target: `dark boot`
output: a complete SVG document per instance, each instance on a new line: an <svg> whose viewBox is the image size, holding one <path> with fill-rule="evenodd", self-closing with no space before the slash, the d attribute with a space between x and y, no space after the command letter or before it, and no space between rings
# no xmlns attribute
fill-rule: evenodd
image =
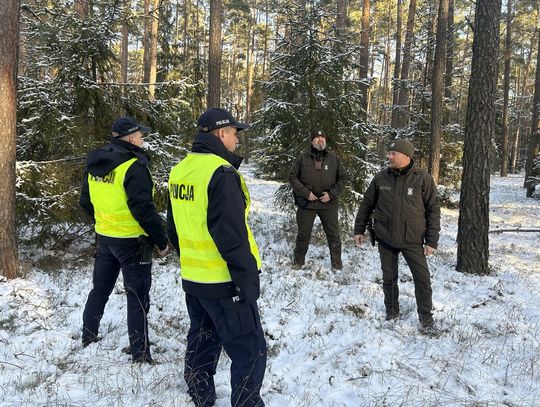
<svg viewBox="0 0 540 407"><path fill-rule="evenodd" d="M341 242L334 242L329 245L330 246L331 266L333 269L340 270L342 269L341 250Z"/></svg>
<svg viewBox="0 0 540 407"><path fill-rule="evenodd" d="M305 263L305 256L307 252L308 248L308 242L300 241L297 240L297 243L294 251L293 260L293 267L297 268L301 268Z"/></svg>
<svg viewBox="0 0 540 407"><path fill-rule="evenodd" d="M298 269L304 266L305 262L305 258L297 255L295 253L293 261L293 268L294 268Z"/></svg>

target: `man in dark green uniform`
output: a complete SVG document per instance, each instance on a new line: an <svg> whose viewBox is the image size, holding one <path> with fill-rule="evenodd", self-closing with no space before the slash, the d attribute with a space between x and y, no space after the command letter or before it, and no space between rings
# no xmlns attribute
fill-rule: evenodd
<svg viewBox="0 0 540 407"><path fill-rule="evenodd" d="M432 313L432 292L426 256L430 255L436 250L440 231L440 210L437 200L436 186L431 176L424 170L417 168L413 160L414 146L408 139L398 139L391 142L387 157L390 165L375 175L365 194L357 214L354 229L354 239L357 245L363 244L365 240L364 234L370 217L373 217L373 227L378 245L383 275L384 302L386 309L386 319L391 320L399 317L398 256L401 252L410 268L414 281L418 315L423 328L428 330L435 328Z"/></svg>
<svg viewBox="0 0 540 407"><path fill-rule="evenodd" d="M341 160L337 155L326 148L326 134L319 130L312 133L310 149L301 154L296 160L289 177L295 197L295 202L298 207L296 215L298 231L294 253L293 265L298 268L304 265L315 217L319 216L328 241L330 252L332 269L342 269L341 250L341 243L338 219L338 211L339 207L338 196L344 190L348 177Z"/></svg>

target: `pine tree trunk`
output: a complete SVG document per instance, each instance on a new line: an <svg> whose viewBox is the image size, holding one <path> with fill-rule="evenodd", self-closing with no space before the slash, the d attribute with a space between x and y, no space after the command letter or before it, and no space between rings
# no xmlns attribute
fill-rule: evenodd
<svg viewBox="0 0 540 407"><path fill-rule="evenodd" d="M435 35L436 20L437 18L436 4L429 2L429 8L427 12L429 19L429 25L427 28L427 44L425 58L425 63L423 71L423 84L424 88L428 88L430 82L432 82L433 66L434 53ZM428 98L421 96L421 116L429 117L430 104ZM417 146L416 148L421 151L416 157L418 165L426 165L425 158L421 153L424 149ZM421 146L428 143L423 137L420 141Z"/></svg>
<svg viewBox="0 0 540 407"><path fill-rule="evenodd" d="M438 183L439 177L441 144L442 134L443 101L444 85L444 74L446 51L446 42L448 10L448 0L440 0L439 5L437 28L436 42L432 80L431 118L431 132L428 170L436 183Z"/></svg>
<svg viewBox="0 0 540 407"><path fill-rule="evenodd" d="M130 1L125 1L124 4L125 9L124 12L124 20L122 23L122 29L121 36L122 34L121 47L121 83L125 85L123 85L123 93L126 97L128 93L127 81L128 83L129 44L129 34L128 19L130 7Z"/></svg>
<svg viewBox="0 0 540 407"><path fill-rule="evenodd" d="M10 279L18 276L19 265L16 236L16 203L15 199L16 167L16 117L18 37L19 33L19 0L5 0L0 8L0 64L0 95L2 95L2 103L0 103L0 126L3 135L2 146L0 152L0 274Z"/></svg>
<svg viewBox="0 0 540 407"><path fill-rule="evenodd" d="M221 65L221 35L222 13L222 0L210 0L210 20L209 43L208 70L208 86L207 107L220 107Z"/></svg>
<svg viewBox="0 0 540 407"><path fill-rule="evenodd" d="M157 52L158 38L159 16L159 4L160 0L153 0L152 3L151 21L150 40L150 59L149 57L150 68L148 81L149 97L150 101L155 99L155 91L157 76Z"/></svg>
<svg viewBox="0 0 540 407"><path fill-rule="evenodd" d="M398 99L399 110L397 112L397 119L395 127L398 128L403 128L407 126L409 121L408 108L408 85L407 83L409 76L412 46L414 30L414 26L416 11L416 0L410 0L404 46L403 55L403 59L400 76L400 83Z"/></svg>
<svg viewBox="0 0 540 407"><path fill-rule="evenodd" d="M527 153L527 159L525 171L525 187L527 188L526 197L532 197L534 190L534 186L529 182L528 178L531 176L540 174L538 170L533 168L534 160L540 155L540 111L539 113L540 107L540 29L539 32L538 41L537 62L536 67L535 88L533 104L530 140Z"/></svg>
<svg viewBox="0 0 540 407"><path fill-rule="evenodd" d="M463 102L462 97L463 93L464 83L465 80L464 75L460 75L458 80L456 101L455 116L454 122L458 123L460 122L461 115ZM468 52L468 47L463 47L461 58L459 62L460 66L464 66L466 63ZM470 44L469 38L472 30L469 24L467 24L464 42L466 44ZM472 15L473 12L472 7L468 15Z"/></svg>
<svg viewBox="0 0 540 407"><path fill-rule="evenodd" d="M337 0L337 6L336 27L340 30L344 30L347 26L347 16L348 4L348 0Z"/></svg>
<svg viewBox="0 0 540 407"><path fill-rule="evenodd" d="M506 32L504 60L503 99L502 126L502 142L500 177L506 177L508 172L509 152L509 103L510 74L511 52L511 41L512 7L512 0L507 0Z"/></svg>
<svg viewBox="0 0 540 407"><path fill-rule="evenodd" d="M268 58L268 53L269 31L269 16L268 1L270 0L265 0L265 17L264 34L263 57L263 62L261 78L266 79L266 70Z"/></svg>
<svg viewBox="0 0 540 407"><path fill-rule="evenodd" d="M389 81L391 42L391 7L389 6L388 11L387 21L388 19L386 38L385 48L385 52L381 66L382 72L380 76L381 78L381 85L379 87L379 104L381 107L379 113L379 124L387 124L387 114L389 86ZM381 90L381 86L382 84L382 92ZM381 151L379 148L379 154Z"/></svg>
<svg viewBox="0 0 540 407"><path fill-rule="evenodd" d="M490 181L490 149L493 131L495 112L494 104L496 93L498 66L499 27L501 8L501 0L477 0L476 5L471 75L469 86L464 148L463 167L457 240L458 244L457 261L457 271L482 275L489 274L489 203Z"/></svg>
<svg viewBox="0 0 540 407"><path fill-rule="evenodd" d="M453 60L454 56L455 27L454 26L454 0L449 0L448 7L448 20L447 29L446 52L445 80L444 87L444 97L451 100L452 94ZM443 118L443 125L449 124L450 120L450 114L449 109L445 108Z"/></svg>
<svg viewBox="0 0 540 407"><path fill-rule="evenodd" d="M246 105L245 122L250 124L251 118L251 100L253 92L253 79L254 73L253 60L255 41L255 32L254 28L256 25L256 16L251 16L250 27L248 31L247 52L247 58L246 62L247 68L247 72ZM244 147L243 155L245 163L249 164L249 138L247 132L242 132ZM255 3L254 8L255 10L256 5Z"/></svg>
<svg viewBox="0 0 540 407"><path fill-rule="evenodd" d="M517 115L514 126L511 127L510 134L512 139L511 144L512 144L510 160L509 164L510 168L509 170L512 175L516 173L517 160L519 153L520 138L521 118L522 103L521 101L522 95L520 92L521 86L521 82L522 68L518 64L517 72L517 76L515 80L515 85L516 93L514 96L514 106L516 106L517 111Z"/></svg>
<svg viewBox="0 0 540 407"><path fill-rule="evenodd" d="M398 101L399 91L401 87L400 76L399 78L401 63L401 53L402 23L402 0L397 0L397 11L396 34L396 49L395 56L393 77L392 84L392 106L391 123L391 127L396 128L398 119Z"/></svg>
<svg viewBox="0 0 540 407"><path fill-rule="evenodd" d="M150 3L151 0L144 0L144 27L143 50L143 83L150 83L150 73L151 35L151 26Z"/></svg>
<svg viewBox="0 0 540 407"><path fill-rule="evenodd" d="M529 51L525 65L523 74L521 74L522 80L518 81L520 90L519 93L518 115L516 121L516 129L514 139L514 143L511 162L511 173L517 173L517 161L520 155L519 147L520 145L520 136L522 129L524 102L527 92L527 80L529 77L529 73L531 68L533 51L535 47L535 36L532 37Z"/></svg>
<svg viewBox="0 0 540 407"><path fill-rule="evenodd" d="M370 0L363 0L360 47L359 63L360 63L359 75L360 79L367 80L368 76L369 60L369 46L370 24ZM361 90L362 94L362 106L363 112L367 117L368 109L369 87L367 84L362 86Z"/></svg>

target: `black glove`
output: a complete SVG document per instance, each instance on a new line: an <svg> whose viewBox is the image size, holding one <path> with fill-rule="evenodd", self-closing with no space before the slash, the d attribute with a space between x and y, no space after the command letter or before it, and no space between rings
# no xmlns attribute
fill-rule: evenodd
<svg viewBox="0 0 540 407"><path fill-rule="evenodd" d="M139 262L145 264L149 264L152 260L152 252L154 244L152 240L147 236L142 235L138 237L138 254Z"/></svg>

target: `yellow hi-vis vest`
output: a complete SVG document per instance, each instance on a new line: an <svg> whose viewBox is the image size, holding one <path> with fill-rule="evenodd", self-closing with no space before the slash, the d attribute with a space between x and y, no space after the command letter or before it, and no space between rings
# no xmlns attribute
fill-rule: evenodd
<svg viewBox="0 0 540 407"><path fill-rule="evenodd" d="M128 238L137 237L141 235L147 235L140 225L134 218L127 204L127 195L124 188L124 181L127 170L138 158L133 158L120 165L103 177L99 177L88 174L88 181L90 197L92 203L94 207L95 227L95 232L104 236L120 238Z"/></svg>
<svg viewBox="0 0 540 407"><path fill-rule="evenodd" d="M213 175L218 168L222 166L232 167L226 160L214 154L191 153L172 169L169 178L169 190L172 212L179 241L181 274L182 279L198 283L224 283L232 281L228 268L208 230L207 220L208 202L208 186ZM250 196L243 177L237 172L241 181L241 187L246 199L245 219L251 253L256 260L258 269L262 268L257 245L247 222L250 205Z"/></svg>

